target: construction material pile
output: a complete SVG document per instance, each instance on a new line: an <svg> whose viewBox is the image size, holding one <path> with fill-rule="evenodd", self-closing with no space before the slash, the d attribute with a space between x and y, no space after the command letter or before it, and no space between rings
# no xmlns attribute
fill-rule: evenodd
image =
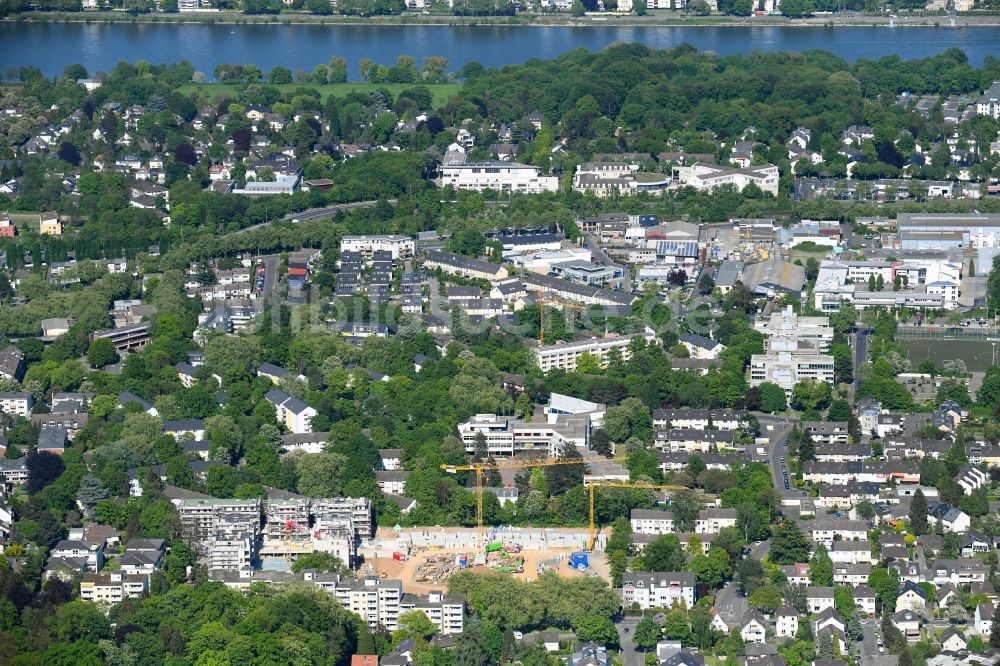
<svg viewBox="0 0 1000 666"><path fill-rule="evenodd" d="M438 554L429 556L417 566L414 575L414 581L417 583L427 583L436 584L446 582L449 577L459 569L459 565L456 561L456 556L452 554Z"/></svg>

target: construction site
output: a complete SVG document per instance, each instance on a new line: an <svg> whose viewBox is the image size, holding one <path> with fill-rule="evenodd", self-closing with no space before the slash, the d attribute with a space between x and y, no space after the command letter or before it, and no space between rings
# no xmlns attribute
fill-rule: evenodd
<svg viewBox="0 0 1000 666"><path fill-rule="evenodd" d="M360 550L365 562L363 569L381 577L402 580L405 592L421 593L442 589L451 575L463 570L481 572L500 571L524 581L535 580L541 572L553 571L562 576L599 576L610 581L610 570L602 553L587 553L585 549L590 538L588 529L552 528L501 528L488 530L484 545L480 546L480 532L474 528L417 528L398 531L380 528L374 541ZM602 547L607 535L601 532L596 543Z"/></svg>

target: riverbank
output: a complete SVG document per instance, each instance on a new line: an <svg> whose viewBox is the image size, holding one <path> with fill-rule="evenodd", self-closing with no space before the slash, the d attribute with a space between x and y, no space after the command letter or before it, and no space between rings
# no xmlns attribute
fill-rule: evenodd
<svg viewBox="0 0 1000 666"><path fill-rule="evenodd" d="M436 14L407 13L402 15L363 17L334 15L324 16L295 12L276 15L250 15L232 11L205 13L168 13L132 14L105 11L101 12L30 12L4 18L6 22L108 23L162 23L242 25L259 24L294 25L406 25L489 26L603 27L610 26L660 27L820 27L1000 27L1000 15L963 15L952 17L934 13L923 15L889 17L873 15L829 15L798 19L791 19L779 16L744 17L726 16L697 16L666 12L654 12L645 16L601 14L578 17L564 14L554 15L483 16L471 17Z"/></svg>

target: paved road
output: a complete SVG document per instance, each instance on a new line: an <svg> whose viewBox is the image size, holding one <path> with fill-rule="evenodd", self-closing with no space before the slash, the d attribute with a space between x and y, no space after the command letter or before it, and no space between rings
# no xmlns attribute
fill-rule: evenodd
<svg viewBox="0 0 1000 666"><path fill-rule="evenodd" d="M641 666L645 663L643 654L635 648L633 640L635 629L640 620L635 617L626 617L616 622L616 629L618 630L619 642L621 648L622 666Z"/></svg>
<svg viewBox="0 0 1000 666"><path fill-rule="evenodd" d="M857 390L859 379L860 369L868 363L868 353L869 345L868 340L871 330L867 328L857 329L855 337L854 372L854 381L852 387L852 396Z"/></svg>
<svg viewBox="0 0 1000 666"><path fill-rule="evenodd" d="M874 622L862 625L862 639L860 648L862 656L871 656L879 654L875 633L877 626Z"/></svg>
<svg viewBox="0 0 1000 666"><path fill-rule="evenodd" d="M587 246L592 252L594 263L601 264L610 267L616 267L623 268L622 266L610 258L599 244L596 238L591 235L587 235L586 237Z"/></svg>
<svg viewBox="0 0 1000 666"><path fill-rule="evenodd" d="M235 231L234 234L239 234L267 226L276 222L287 221L298 223L331 216L338 211L369 207L374 206L378 201L361 201L334 205L322 208L310 209L296 213L291 213L281 218L274 220L261 223ZM393 199L388 201L393 204L397 201Z"/></svg>
<svg viewBox="0 0 1000 666"><path fill-rule="evenodd" d="M255 306L258 312L263 311L267 301L275 295L277 284L277 269L279 258L277 255L267 255L262 257L265 267L265 278L263 292L259 295L255 301Z"/></svg>
<svg viewBox="0 0 1000 666"><path fill-rule="evenodd" d="M787 451L786 445L787 439L797 419L789 417L779 417L762 414L757 414L763 436L769 437L769 447L768 452L769 464L771 468L774 486L783 497L804 497L807 493L794 487L791 483L791 477L788 490L784 487L783 468L788 468L786 459Z"/></svg>

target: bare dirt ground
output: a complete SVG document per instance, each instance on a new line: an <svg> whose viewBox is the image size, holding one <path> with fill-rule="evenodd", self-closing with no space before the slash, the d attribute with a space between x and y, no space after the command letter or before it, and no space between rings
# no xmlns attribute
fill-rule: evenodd
<svg viewBox="0 0 1000 666"><path fill-rule="evenodd" d="M404 592L419 593L445 589L448 581L434 582L417 582L417 568L430 557L444 555L457 555L463 552L473 555L469 550L437 548L439 549L422 549L413 554L411 558L403 562L396 561L390 558L370 558L366 560L380 577L402 580ZM610 570L602 552L590 554L590 572L580 572L569 567L569 556L572 549L549 549L541 550L522 551L519 556L524 558L524 573L509 574L520 580L525 581L537 579L541 562L548 562L550 569L565 577L577 577L585 575L598 575L610 582ZM469 571L485 573L493 570L488 566L467 567ZM551 564L555 564L557 568L552 569Z"/></svg>

